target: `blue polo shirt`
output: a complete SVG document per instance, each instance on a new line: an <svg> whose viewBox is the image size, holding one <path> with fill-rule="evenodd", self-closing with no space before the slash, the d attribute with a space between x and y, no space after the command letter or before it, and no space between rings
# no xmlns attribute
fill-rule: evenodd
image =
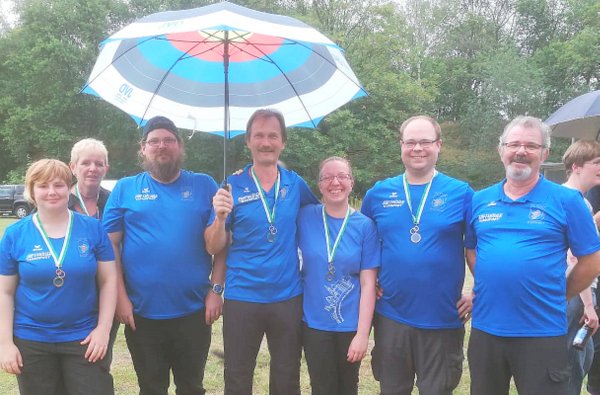
<svg viewBox="0 0 600 395"><path fill-rule="evenodd" d="M363 270L374 269L380 267L380 245L374 223L371 219L356 211L350 215L345 229L335 253L333 263L335 270L333 278L328 281L328 259L322 212L322 204L305 206L301 209L298 219L298 234L299 246L302 253L302 272L304 291L303 301L304 307L303 320L310 328L329 331L344 332L356 331L358 325L361 289L360 284L360 275ZM327 222L332 246L342 226L343 218L335 218L327 215Z"/></svg>
<svg viewBox="0 0 600 395"><path fill-rule="evenodd" d="M66 342L82 340L97 326L98 314L98 290L96 280L98 264L114 264L114 256L111 243L98 220L74 212L70 241L61 269L65 272L64 284L61 288L54 287L53 280L56 275L55 263L41 235L30 216L25 217L7 228L0 244L0 275L18 275L18 283L14 299L15 305L13 329L15 336L22 339L43 342ZM57 254L61 251L65 238L49 238L50 242Z"/></svg>
<svg viewBox="0 0 600 395"><path fill-rule="evenodd" d="M418 244L410 241L410 230L414 224L407 204L401 175L377 182L367 193L363 201L361 211L375 221L382 244L382 255L379 282L384 291L383 296L376 304L376 312L395 321L418 328L430 329L461 328L462 324L457 311L456 304L460 298L465 275L464 236L473 192L467 183L455 179L439 172L434 178L423 211L419 227L422 238ZM415 214L427 185L409 185L413 209Z"/></svg>
<svg viewBox="0 0 600 395"><path fill-rule="evenodd" d="M280 177L280 185L276 207L274 224L277 229L276 239L272 243L267 240L269 224L256 186L250 174L251 165L247 165L241 174L228 176L227 182L231 185L234 205L233 210L227 218L226 227L232 234L232 244L228 247L225 298L239 301L263 303L270 303L288 300L302 293L296 235L296 220L300 207L318 201L304 180L295 172L279 167ZM275 188L265 192L269 206L272 210L275 199ZM215 214L213 209L210 222L214 222Z"/></svg>
<svg viewBox="0 0 600 395"><path fill-rule="evenodd" d="M119 180L109 197L104 212L103 221L107 233L123 231L122 254L122 264L127 292L136 314L149 319L168 319L186 316L198 311L204 307L204 299L210 286L209 278L212 268L212 257L205 251L204 232L212 207L212 198L217 190L217 183L207 175L181 170L179 179L169 184L164 184L155 180L146 172Z"/></svg>
<svg viewBox="0 0 600 395"><path fill-rule="evenodd" d="M593 220L580 192L559 185L540 177L538 183L528 194L513 201L503 191L504 181L475 193L473 200L471 226L477 240L467 246L476 249L476 255L473 318L472 326L493 335L511 337L538 337L563 335L567 333L566 302L566 252L569 247L575 256L584 256L600 250L600 244Z"/></svg>

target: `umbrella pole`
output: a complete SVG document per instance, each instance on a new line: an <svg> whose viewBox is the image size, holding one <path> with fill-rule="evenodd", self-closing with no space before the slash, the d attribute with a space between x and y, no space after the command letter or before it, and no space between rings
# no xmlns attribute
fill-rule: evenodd
<svg viewBox="0 0 600 395"><path fill-rule="evenodd" d="M229 189L227 185L227 142L229 138L229 68L229 33L226 29L224 32L224 52L223 56L224 72L224 131L223 154L223 184L225 188Z"/></svg>

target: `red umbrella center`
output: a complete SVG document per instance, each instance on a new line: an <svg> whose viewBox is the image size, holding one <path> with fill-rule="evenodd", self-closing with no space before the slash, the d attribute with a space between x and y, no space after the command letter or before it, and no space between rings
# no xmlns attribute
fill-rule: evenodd
<svg viewBox="0 0 600 395"><path fill-rule="evenodd" d="M215 30L213 31L204 31L188 32L169 34L166 37L175 48L190 55L206 61L219 62L223 62L225 31L221 30ZM228 31L229 37L229 53L231 62L240 62L251 61L273 53L280 47L283 42L283 38L258 34L254 33L234 31Z"/></svg>

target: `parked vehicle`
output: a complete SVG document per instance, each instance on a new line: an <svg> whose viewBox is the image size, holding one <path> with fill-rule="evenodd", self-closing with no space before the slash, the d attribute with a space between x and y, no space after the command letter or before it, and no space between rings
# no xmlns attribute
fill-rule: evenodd
<svg viewBox="0 0 600 395"><path fill-rule="evenodd" d="M0 185L0 212L4 213L8 213L17 217L22 218L28 215L32 211L33 207L24 197L24 185Z"/></svg>

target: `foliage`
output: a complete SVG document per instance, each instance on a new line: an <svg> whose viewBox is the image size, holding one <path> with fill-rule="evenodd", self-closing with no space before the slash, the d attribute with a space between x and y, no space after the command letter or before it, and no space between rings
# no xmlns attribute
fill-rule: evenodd
<svg viewBox="0 0 600 395"><path fill-rule="evenodd" d="M316 131L292 130L282 159L314 185L319 161L330 155L344 155L352 161L356 178L356 193L359 198L376 180L402 172L396 133L397 126L410 115L426 113L436 116L444 127L444 145L439 164L441 170L468 181L478 188L500 179L503 172L495 150L497 138L506 122L516 115L525 113L544 118L574 96L598 88L600 73L600 3L594 0L483 0L475 2L459 2L455 0L408 0L401 2L386 0L240 0L235 3L263 11L293 16L315 26L346 50L346 56L369 95L328 116ZM139 130L127 115L100 100L79 93L92 68L102 40L130 22L153 12L193 8L216 2L210 0L24 0L14 3L18 19L0 14L0 180L19 181L30 161L49 156L68 161L71 144L83 137L91 136L104 140L110 150L111 179L138 172L137 157ZM198 133L186 142L187 168L222 178L222 138ZM228 149L230 171L240 168L249 160L243 137L231 140ZM557 161L568 142L556 143L551 157Z"/></svg>

